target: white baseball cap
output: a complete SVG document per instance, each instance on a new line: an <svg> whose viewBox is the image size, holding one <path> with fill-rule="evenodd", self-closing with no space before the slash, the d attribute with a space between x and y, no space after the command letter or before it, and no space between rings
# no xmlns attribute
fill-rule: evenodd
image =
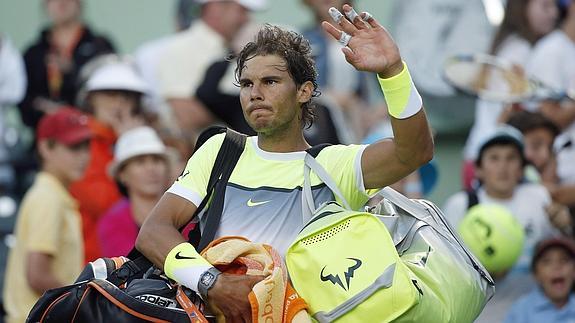
<svg viewBox="0 0 575 323"><path fill-rule="evenodd" d="M476 160L480 160L482 157L485 150L489 147L495 144L505 144L510 143L517 147L523 159L525 158L523 151L524 148L523 137L522 133L516 128L512 126L508 125L502 125L497 127L495 131L488 136L482 140L479 146L479 152L478 156Z"/></svg>
<svg viewBox="0 0 575 323"><path fill-rule="evenodd" d="M88 92L102 90L119 90L130 91L144 94L148 93L148 87L144 80L141 78L129 64L121 62L113 62L105 65L97 69L88 80L86 83L86 91Z"/></svg>
<svg viewBox="0 0 575 323"><path fill-rule="evenodd" d="M160 155L167 158L167 148L157 134L155 130L147 126L141 126L129 130L123 133L117 140L114 150L114 158L109 168L110 175L115 178L120 167L128 160L134 157L145 155Z"/></svg>
<svg viewBox="0 0 575 323"><path fill-rule="evenodd" d="M267 6L267 0L197 0L195 1L199 4L204 4L209 2L224 1L234 1L238 3L247 9L251 11L259 11L264 10Z"/></svg>

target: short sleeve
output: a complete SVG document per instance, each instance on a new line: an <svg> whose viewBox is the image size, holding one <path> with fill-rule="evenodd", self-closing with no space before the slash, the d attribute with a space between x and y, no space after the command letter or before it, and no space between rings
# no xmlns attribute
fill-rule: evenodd
<svg viewBox="0 0 575 323"><path fill-rule="evenodd" d="M54 254L58 252L61 230L64 224L63 217L68 215L63 201L55 194L44 193L41 197L32 198L30 203L26 206L26 210L23 215L27 217L26 222L27 226L26 230L28 234L25 242L27 251L32 251L50 254Z"/></svg>
<svg viewBox="0 0 575 323"><path fill-rule="evenodd" d="M363 181L363 175L361 167L361 157L367 145L335 145L326 148L321 152L317 159L324 167L334 180L352 208L357 209L361 208L367 201L371 195L375 194L379 190L370 190L366 191Z"/></svg>
<svg viewBox="0 0 575 323"><path fill-rule="evenodd" d="M226 135L222 133L214 136L207 140L192 156L188 161L186 166L183 172L168 190L168 192L177 195L186 199L195 205L198 206L206 195L207 186L212 169L218 152Z"/></svg>

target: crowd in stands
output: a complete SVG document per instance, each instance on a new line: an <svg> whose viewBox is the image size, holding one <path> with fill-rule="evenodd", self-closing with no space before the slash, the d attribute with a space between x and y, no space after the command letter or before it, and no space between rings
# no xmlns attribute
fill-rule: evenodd
<svg viewBox="0 0 575 323"><path fill-rule="evenodd" d="M16 105L23 123L35 134L24 159L11 163L9 145L4 138L3 117L0 120L0 191L18 195L19 210L14 231L15 240L8 258L2 302L9 322L23 322L30 308L44 291L73 282L85 264L101 257L125 255L134 247L139 228L158 200L183 171L199 133L212 124L224 124L243 133L256 134L246 123L239 101L239 88L234 77L235 63L231 59L251 39L260 25L251 20L251 14L274 4L264 0L180 0L178 6L177 32L141 45L130 57L118 55L112 40L92 29L82 17L82 0L42 0L42 5L50 22L21 56L5 35L0 36L0 112ZM455 192L442 207L448 221L456 229L474 204L497 204L507 209L524 229L525 239L517 262L505 271L491 273L496 280L496 292L477 322L566 322L575 318L575 247L573 242L575 207L575 101L568 99L508 104L477 99L475 119L462 155L461 167L463 179L460 192ZM346 63L339 44L319 28L322 20L329 20L328 9L352 2L343 0L301 0L315 20L300 32L310 41L318 73L319 91L316 95L316 122L304 131L309 144L368 143L393 135L375 76L357 71ZM559 90L575 90L575 0L507 0L503 21L493 37L489 54L508 60L525 74ZM425 198L436 175L432 163L395 184L395 188L412 198Z"/></svg>

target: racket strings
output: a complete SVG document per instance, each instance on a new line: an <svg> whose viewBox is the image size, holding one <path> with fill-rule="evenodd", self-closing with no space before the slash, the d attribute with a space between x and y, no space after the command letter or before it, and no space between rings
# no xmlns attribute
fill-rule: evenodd
<svg viewBox="0 0 575 323"><path fill-rule="evenodd" d="M528 97L531 92L531 86L523 70L512 65L510 67L467 59L457 60L454 59L446 65L444 70L446 79L457 88L486 100L509 102L521 100Z"/></svg>

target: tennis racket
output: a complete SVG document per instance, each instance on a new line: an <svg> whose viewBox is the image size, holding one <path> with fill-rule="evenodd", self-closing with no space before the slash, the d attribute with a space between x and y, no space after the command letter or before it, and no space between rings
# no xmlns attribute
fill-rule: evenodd
<svg viewBox="0 0 575 323"><path fill-rule="evenodd" d="M494 56L483 54L459 55L448 58L443 67L443 76L446 81L457 89L467 94L489 101L509 103L549 100L555 100L559 101L568 98L574 101L575 95L573 89L566 91L554 89L532 78L527 77L521 68L506 60Z"/></svg>

